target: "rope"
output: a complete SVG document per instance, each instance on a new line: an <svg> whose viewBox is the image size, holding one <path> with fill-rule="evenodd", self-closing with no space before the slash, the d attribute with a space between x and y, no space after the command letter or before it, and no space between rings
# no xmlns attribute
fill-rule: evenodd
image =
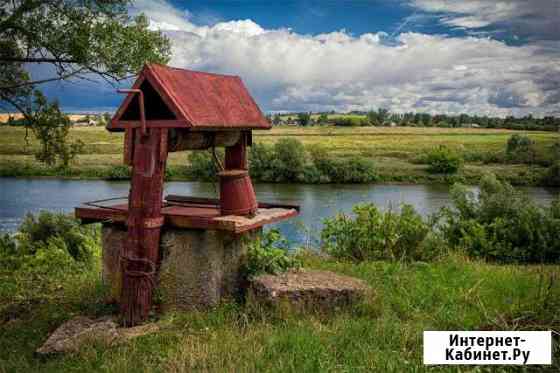
<svg viewBox="0 0 560 373"><path fill-rule="evenodd" d="M123 267L123 291L121 304L123 319L122 321L124 326L133 326L138 324L147 318L149 314L153 291L155 284L154 277L156 270L156 266L154 262L150 260L142 258L136 258L122 256L120 257Z"/></svg>

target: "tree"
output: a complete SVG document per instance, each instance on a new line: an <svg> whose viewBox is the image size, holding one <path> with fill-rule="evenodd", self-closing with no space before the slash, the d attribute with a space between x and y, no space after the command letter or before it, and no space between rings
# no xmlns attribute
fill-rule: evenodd
<svg viewBox="0 0 560 373"><path fill-rule="evenodd" d="M319 117L318 118L318 124L327 124L328 122L328 115L325 113L321 113Z"/></svg>
<svg viewBox="0 0 560 373"><path fill-rule="evenodd" d="M298 113L297 118L298 123L302 126L306 126L310 124L311 118L311 117L310 113L305 112L303 113Z"/></svg>
<svg viewBox="0 0 560 373"><path fill-rule="evenodd" d="M379 108L377 112L377 115L379 122L380 125L384 125L387 121L390 113L389 113L388 109L383 108Z"/></svg>
<svg viewBox="0 0 560 373"><path fill-rule="evenodd" d="M57 163L64 168L68 166L70 162L83 147L83 142L80 140L68 145L67 138L71 124L69 117L61 113L57 103L53 103L49 104L43 94L39 91L35 91L34 104L34 115L35 125L31 127L32 131L42 145L35 155L38 160L52 166Z"/></svg>
<svg viewBox="0 0 560 373"><path fill-rule="evenodd" d="M44 147L57 151L64 149L68 131L65 116L60 110L57 103L48 103L40 93L39 86L47 82L60 80L101 78L111 83L127 78L138 72L145 62L167 63L170 52L170 41L158 31L149 31L147 18L143 14L131 19L127 12L128 0L12 0L2 2L0 9L0 103L5 109L16 110L24 115L28 127L35 133L53 133L38 138ZM51 76L33 80L28 70L38 64L50 65ZM61 146L54 147L42 142L46 139L65 142ZM43 130L34 128L49 123ZM59 120L59 129L53 120ZM60 154L59 160L67 156Z"/></svg>

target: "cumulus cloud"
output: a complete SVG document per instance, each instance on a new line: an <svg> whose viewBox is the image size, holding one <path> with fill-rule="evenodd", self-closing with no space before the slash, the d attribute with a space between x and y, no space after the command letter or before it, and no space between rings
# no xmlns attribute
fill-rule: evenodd
<svg viewBox="0 0 560 373"><path fill-rule="evenodd" d="M500 41L484 38L403 33L392 39L384 33L371 33L355 36L343 31L312 35L302 35L287 29L265 29L251 20L241 20L217 23L211 26L200 26L191 22L189 13L178 10L164 1L137 1L137 11L143 11L150 19L152 27L164 30L173 42L172 66L240 75L265 110L366 110L373 107L385 107L395 111L458 112L481 113L491 115L522 115L526 113L537 115L560 114L558 99L560 88L560 52L550 43L542 42L519 46L510 46ZM436 10L449 2L424 0ZM468 4L460 12L472 11Z"/></svg>
<svg viewBox="0 0 560 373"><path fill-rule="evenodd" d="M445 25L471 29L475 29L490 26L504 27L514 34L524 36L531 39L548 40L559 40L559 34L560 28L558 20L560 16L560 1L555 0L471 0L467 1L461 0L411 0L410 4L415 8L422 11L441 14L440 21Z"/></svg>

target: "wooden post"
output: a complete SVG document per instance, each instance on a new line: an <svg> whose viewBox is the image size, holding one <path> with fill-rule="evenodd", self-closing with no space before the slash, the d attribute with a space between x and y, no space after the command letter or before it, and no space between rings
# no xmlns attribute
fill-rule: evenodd
<svg viewBox="0 0 560 373"><path fill-rule="evenodd" d="M235 145L231 146L225 148L225 169L228 170L238 169L241 170L248 170L247 159L247 134L244 132L242 132L239 141Z"/></svg>
<svg viewBox="0 0 560 373"><path fill-rule="evenodd" d="M133 130L134 143L132 160L133 168L130 193L127 225L128 229L127 238L123 246L123 252L121 257L122 285L120 312L124 326L133 326L145 321L149 314L152 303L152 296L159 255L160 232L163 221L161 210L164 177L167 154L167 129L150 128L145 135L138 129Z"/></svg>

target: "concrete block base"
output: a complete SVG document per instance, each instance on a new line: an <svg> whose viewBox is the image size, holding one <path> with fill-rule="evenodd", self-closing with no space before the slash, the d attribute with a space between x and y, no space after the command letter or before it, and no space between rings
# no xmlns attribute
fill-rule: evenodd
<svg viewBox="0 0 560 373"><path fill-rule="evenodd" d="M173 309L186 310L203 309L216 305L223 300L235 298L241 293L243 277L242 269L246 261L248 244L258 237L263 232L260 228L241 234L234 234L223 231L167 228L162 231L160 246L160 259L155 297L163 312ZM119 301L121 282L119 264L120 251L127 234L125 227L113 224L104 224L102 229L103 259L103 281L111 287L111 296L115 301Z"/></svg>

